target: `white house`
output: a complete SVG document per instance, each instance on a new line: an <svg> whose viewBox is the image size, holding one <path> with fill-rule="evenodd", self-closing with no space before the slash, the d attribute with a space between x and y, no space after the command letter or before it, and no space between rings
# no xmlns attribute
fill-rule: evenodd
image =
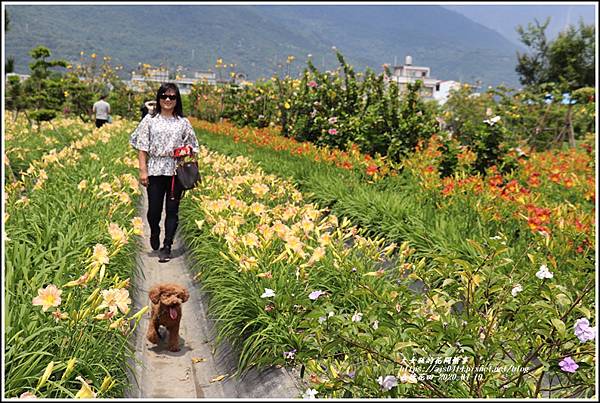
<svg viewBox="0 0 600 403"><path fill-rule="evenodd" d="M182 77L178 77L175 79L169 79L169 70L163 69L152 69L145 75L140 74L133 72L131 79L127 83L130 87L137 91L141 91L145 87L145 83L150 82L161 83L171 82L177 84L181 94L189 94L191 91L192 85L196 83L205 82L211 85L216 85L216 76L214 72L206 71L195 72L193 78Z"/></svg>
<svg viewBox="0 0 600 403"><path fill-rule="evenodd" d="M199 71L194 73L194 78L197 79L202 82L205 82L211 85L216 85L216 74L213 72L209 70L210 71Z"/></svg>
<svg viewBox="0 0 600 403"><path fill-rule="evenodd" d="M430 77L430 68L428 67L412 66L412 56L406 56L404 65L396 66L393 67L392 75L388 79L397 82L401 93L405 92L408 84L412 84L419 80L423 82L423 86L421 89L421 96L426 99L434 99L435 94L438 90L438 86L441 81Z"/></svg>
<svg viewBox="0 0 600 403"><path fill-rule="evenodd" d="M27 74L8 73L6 73L5 76L5 81L8 82L8 78L12 76L14 76L18 77L20 82L22 82L29 78L31 76Z"/></svg>
<svg viewBox="0 0 600 403"><path fill-rule="evenodd" d="M457 90L461 87L462 83L452 80L447 80L443 81L440 81L437 91L434 94L434 99L441 105L445 104L448 99L450 95L450 90Z"/></svg>

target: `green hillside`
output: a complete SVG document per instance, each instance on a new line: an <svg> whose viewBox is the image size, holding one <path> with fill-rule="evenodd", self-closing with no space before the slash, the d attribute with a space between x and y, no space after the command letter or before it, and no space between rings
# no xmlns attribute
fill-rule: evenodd
<svg viewBox="0 0 600 403"><path fill-rule="evenodd" d="M49 47L55 57L73 62L79 59L79 51L111 56L114 64L123 64L125 72L131 72L139 63L160 64L173 68L180 64L191 71L211 69L219 56L228 64L233 63L251 79L270 76L282 69L288 55L297 56L291 72L296 73L304 68L307 55L311 54L317 67L327 69L337 66L331 47L336 46L357 69L362 70L368 66L379 72L383 63L403 62L407 54L413 55L414 64L431 67L433 77L446 80L481 81L489 86L504 83L517 87L515 46L494 31L477 24L461 15L438 6L239 6L213 5L113 5L107 6L69 5L6 5L12 24L5 38L5 56L14 56L16 72L28 73L29 50L39 44Z"/></svg>

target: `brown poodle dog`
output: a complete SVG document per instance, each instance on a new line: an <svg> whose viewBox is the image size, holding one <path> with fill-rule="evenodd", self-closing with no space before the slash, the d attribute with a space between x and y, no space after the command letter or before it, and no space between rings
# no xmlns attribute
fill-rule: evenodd
<svg viewBox="0 0 600 403"><path fill-rule="evenodd" d="M179 345L179 329L182 312L181 305L189 299L189 293L187 289L177 284L167 283L163 283L154 286L149 292L149 296L152 303L152 308L151 317L147 334L147 339L154 344L159 344L159 335L158 330L160 325L165 326L169 333L168 347L170 351L175 352L180 350Z"/></svg>

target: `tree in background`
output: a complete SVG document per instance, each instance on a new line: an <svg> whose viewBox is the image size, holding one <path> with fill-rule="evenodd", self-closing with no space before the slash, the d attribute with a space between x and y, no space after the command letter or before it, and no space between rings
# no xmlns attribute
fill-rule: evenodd
<svg viewBox="0 0 600 403"><path fill-rule="evenodd" d="M548 70L548 77L550 81L556 82L560 82L564 81L568 84L568 88L573 90L585 87L594 87L595 83L595 29L593 25L585 25L581 20L577 28L571 25L568 29L560 33L556 40L550 44L548 59L549 63Z"/></svg>
<svg viewBox="0 0 600 403"><path fill-rule="evenodd" d="M67 67L67 62L63 60L45 60L52 55L50 50L43 46L38 46L30 51L30 55L34 60L29 66L32 73L29 79L25 80L24 87L25 103L27 107L35 110L29 114L28 118L35 120L38 124L38 131L42 121L51 121L56 115L56 111L59 110L64 101L64 92L62 86L62 75L60 72L51 70L51 68L58 67Z"/></svg>
<svg viewBox="0 0 600 403"><path fill-rule="evenodd" d="M20 112L25 111L27 107L23 87L20 80L18 76L10 76L7 81L6 92L6 109L14 111L13 118L15 122Z"/></svg>
<svg viewBox="0 0 600 403"><path fill-rule="evenodd" d="M574 90L584 87L593 87L595 83L595 29L593 25L585 25L581 20L578 27L570 26L553 41L549 42L545 35L545 31L550 21L549 17L543 24L535 19L535 25L530 22L525 30L521 25L516 28L521 37L521 41L532 50L529 54L521 54L517 52L518 64L516 68L521 83L529 87L551 82L558 84L565 90Z"/></svg>
<svg viewBox="0 0 600 403"><path fill-rule="evenodd" d="M13 56L7 57L7 61L5 65L5 74L14 72L14 62L15 60ZM5 32L8 32L10 29L10 20L8 10L5 10Z"/></svg>
<svg viewBox="0 0 600 403"><path fill-rule="evenodd" d="M548 41L545 34L545 31L550 22L549 17L542 25L536 18L535 24L529 23L526 31L520 24L516 29L520 36L521 42L530 48L531 54L523 54L517 53L518 64L516 68L521 84L528 86L539 84L548 81L546 76L548 61Z"/></svg>

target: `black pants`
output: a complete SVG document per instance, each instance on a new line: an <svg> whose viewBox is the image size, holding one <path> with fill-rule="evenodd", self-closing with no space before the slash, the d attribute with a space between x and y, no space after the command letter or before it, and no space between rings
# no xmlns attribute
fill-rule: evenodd
<svg viewBox="0 0 600 403"><path fill-rule="evenodd" d="M97 128L101 128L100 127L108 122L108 120L98 119L96 119L95 122Z"/></svg>
<svg viewBox="0 0 600 403"><path fill-rule="evenodd" d="M182 187L174 176L149 176L149 182L147 187L148 201L149 206L148 208L147 217L152 234L160 234L160 222L163 209L163 205L166 198L166 203L165 207L166 213L164 246L171 246L173 241L178 224L178 213L180 201L183 193ZM174 178L174 186L172 191L172 181Z"/></svg>

